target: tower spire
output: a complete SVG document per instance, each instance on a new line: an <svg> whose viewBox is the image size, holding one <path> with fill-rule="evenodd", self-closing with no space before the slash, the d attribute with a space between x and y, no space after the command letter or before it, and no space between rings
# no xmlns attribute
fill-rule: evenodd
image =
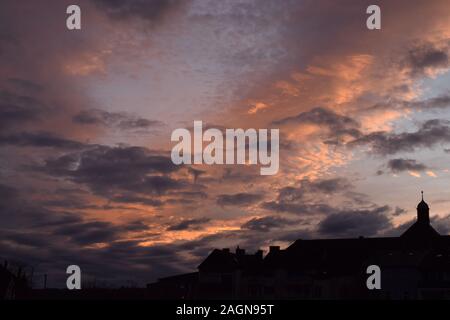
<svg viewBox="0 0 450 320"><path fill-rule="evenodd" d="M417 218L418 222L422 223L429 224L429 208L428 204L424 201L423 191L421 191L421 195L422 199L420 203L418 204L417 209Z"/></svg>

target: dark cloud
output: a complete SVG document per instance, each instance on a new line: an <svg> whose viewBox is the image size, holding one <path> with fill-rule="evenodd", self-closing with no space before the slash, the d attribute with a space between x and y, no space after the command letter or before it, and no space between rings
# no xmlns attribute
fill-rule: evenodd
<svg viewBox="0 0 450 320"><path fill-rule="evenodd" d="M65 208L61 211L53 210L45 207L45 201L30 201L31 197L30 193L23 192L19 193L18 190L7 187L1 191L6 191L4 197L0 197L0 217L2 220L2 227L14 229L15 228L23 229L34 228L38 229L42 228L46 228L50 226L55 226L64 225L70 223L76 223L81 221L79 216L69 211L70 208Z"/></svg>
<svg viewBox="0 0 450 320"><path fill-rule="evenodd" d="M415 108L424 110L435 109L442 109L450 107L450 96L448 95L441 95L439 96L433 97L425 100L419 101L409 102L405 102L404 105L409 108Z"/></svg>
<svg viewBox="0 0 450 320"><path fill-rule="evenodd" d="M261 180L262 176L260 174L259 169L255 166L246 166L245 168L235 167L234 168L224 167L222 176L220 177L219 181L222 183L226 181L228 183L245 183L254 182L258 180ZM201 179L205 181L205 178ZM215 178L214 181L218 181Z"/></svg>
<svg viewBox="0 0 450 320"><path fill-rule="evenodd" d="M49 208L55 207L64 208L65 210L76 209L80 210L93 209L101 209L102 207L90 203L87 199L71 196L72 197L58 198L41 201L38 202L40 206L47 207L51 207Z"/></svg>
<svg viewBox="0 0 450 320"><path fill-rule="evenodd" d="M295 125L302 124L312 124L327 128L329 131L329 138L334 137L333 141L328 139L328 143L338 142L337 140L341 137L346 136L350 136L354 138L359 137L361 134L359 130L359 124L353 119L349 117L335 113L334 111L327 109L318 107L306 112L303 112L295 116L289 117L275 121L271 124L278 126L291 124Z"/></svg>
<svg viewBox="0 0 450 320"><path fill-rule="evenodd" d="M81 111L72 118L73 122L80 124L87 125L101 125L105 126L118 128L123 130L127 130L146 129L157 127L162 125L162 122L155 120L151 120L134 116L127 113L109 112L103 110L95 109Z"/></svg>
<svg viewBox="0 0 450 320"><path fill-rule="evenodd" d="M445 109L450 107L450 95L446 94L442 94L440 95L422 100L402 100L396 99L395 95L390 97L388 102L381 102L371 106L365 109L365 111L381 111L398 110L402 112L406 109L416 111L416 110L425 111Z"/></svg>
<svg viewBox="0 0 450 320"><path fill-rule="evenodd" d="M81 245L89 245L99 243L110 243L124 236L125 233L143 231L147 230L148 228L142 221L136 221L129 223L123 223L119 225L115 225L109 222L99 221L90 221L86 222L68 224L58 227L53 230L53 234L69 238L69 240Z"/></svg>
<svg viewBox="0 0 450 320"><path fill-rule="evenodd" d="M0 184L0 199L9 199L16 198L18 195L19 194L17 189L13 188L13 187L2 184Z"/></svg>
<svg viewBox="0 0 450 320"><path fill-rule="evenodd" d="M450 215L446 215L448 216L441 217L437 216L433 216L431 219L431 222L433 226L440 234L445 235L449 235L450 233Z"/></svg>
<svg viewBox="0 0 450 320"><path fill-rule="evenodd" d="M325 125L331 128L340 129L352 126L356 127L359 124L354 120L348 117L335 113L334 111L319 107L317 107L309 111L301 113L295 116L282 119L273 122L274 125L297 124L310 124Z"/></svg>
<svg viewBox="0 0 450 320"><path fill-rule="evenodd" d="M264 216L266 217L258 218L254 218L244 223L241 227L243 229L253 230L258 231L268 231L272 229L279 228L292 224L292 221L281 217L275 216Z"/></svg>
<svg viewBox="0 0 450 320"><path fill-rule="evenodd" d="M393 215L396 216L402 215L403 214L408 212L404 209L399 207L395 207L395 209Z"/></svg>
<svg viewBox="0 0 450 320"><path fill-rule="evenodd" d="M392 159L388 161L387 166L392 172L397 173L405 171L422 171L427 169L427 166L421 163L420 163L413 159L404 159L399 158L395 159Z"/></svg>
<svg viewBox="0 0 450 320"><path fill-rule="evenodd" d="M447 49L442 49L436 48L430 45L425 45L412 49L409 53L408 62L410 67L413 74L421 74L428 69L432 69L445 68L449 66L449 59Z"/></svg>
<svg viewBox="0 0 450 320"><path fill-rule="evenodd" d="M391 227L391 223L386 215L391 209L387 206L383 206L372 209L362 210L344 210L329 215L318 224L318 232L326 236L341 237L354 237L358 235L365 236L372 236L387 228Z"/></svg>
<svg viewBox="0 0 450 320"><path fill-rule="evenodd" d="M175 195L180 196L184 198L195 199L204 199L208 198L208 194L206 192L200 191L178 191L172 194L172 192L170 195Z"/></svg>
<svg viewBox="0 0 450 320"><path fill-rule="evenodd" d="M187 219L180 222L172 225L165 230L172 231L194 230L199 228L203 225L209 222L211 220L208 218L194 218L192 219Z"/></svg>
<svg viewBox="0 0 450 320"><path fill-rule="evenodd" d="M237 193L235 194L223 194L218 196L216 201L218 205L223 206L247 206L258 202L264 198L261 194L247 193Z"/></svg>
<svg viewBox="0 0 450 320"><path fill-rule="evenodd" d="M32 247L45 247L51 245L51 240L46 233L32 232L22 232L18 231L4 230L5 234L4 236L12 242L22 245Z"/></svg>
<svg viewBox="0 0 450 320"><path fill-rule="evenodd" d="M283 212L307 214L314 214L327 213L333 210L333 208L324 203L320 203L323 197L324 196L339 193L348 192L353 186L347 179L338 177L339 178L323 179L312 181L308 179L303 179L298 181L299 186L290 186L279 189L276 201L265 202L262 208L278 212Z"/></svg>
<svg viewBox="0 0 450 320"><path fill-rule="evenodd" d="M160 19L170 11L171 9L183 4L183 3L188 1L174 0L152 0L148 1L144 0L91 0L108 13L112 18L117 19L133 18L137 17L152 22L154 22Z"/></svg>
<svg viewBox="0 0 450 320"><path fill-rule="evenodd" d="M336 177L338 178L320 179L315 181L311 181L307 179L301 180L301 185L306 191L311 193L315 193L319 192L328 194L332 193L341 192L348 189L352 188L352 184L345 178Z"/></svg>
<svg viewBox="0 0 450 320"><path fill-rule="evenodd" d="M28 95L18 94L13 92L2 90L0 93L0 131L2 131L6 128L13 128L18 127L23 124L39 118L48 108L40 101L32 96Z"/></svg>
<svg viewBox="0 0 450 320"><path fill-rule="evenodd" d="M65 176L75 182L88 185L95 192L104 195L108 195L114 192L135 192L145 194L162 194L168 191L181 188L187 186L186 182L172 178L168 174L172 173L180 169L174 165L169 157L156 154L146 148L138 147L117 147L97 146L79 153L69 154L53 159L47 160L43 169L50 174L58 176Z"/></svg>
<svg viewBox="0 0 450 320"><path fill-rule="evenodd" d="M285 212L289 213L306 215L327 214L332 212L336 209L328 204L320 203L303 203L300 201L279 200L273 201L263 203L262 208L273 211L278 212Z"/></svg>
<svg viewBox="0 0 450 320"><path fill-rule="evenodd" d="M158 207L162 206L163 204L162 200L155 199L139 196L132 194L125 194L121 195L115 196L110 200L117 202L126 203L141 204L149 206Z"/></svg>
<svg viewBox="0 0 450 320"><path fill-rule="evenodd" d="M183 191L178 190L174 191L169 191L166 195L171 197L164 201L164 203L184 205L188 205L192 208L194 208L198 205L199 201L201 201L208 198L208 194L203 191ZM199 189L203 189L202 185L200 186L195 184L191 186L191 189L195 188L200 187Z"/></svg>
<svg viewBox="0 0 450 320"><path fill-rule="evenodd" d="M74 140L66 139L62 137L59 137L52 133L46 132L22 132L8 135L0 135L0 145L9 145L25 147L44 147L64 149L81 149L87 147L87 145L83 143Z"/></svg>
<svg viewBox="0 0 450 320"><path fill-rule="evenodd" d="M17 89L25 92L34 93L38 93L44 90L43 86L32 81L26 79L16 78L9 78L8 81L11 84Z"/></svg>
<svg viewBox="0 0 450 320"><path fill-rule="evenodd" d="M439 143L445 143L450 142L450 132L449 121L437 119L429 120L422 124L418 130L414 132L392 133L383 131L370 133L354 140L346 144L349 146L355 146L366 145L370 146L373 153L384 155L394 154L400 152L411 152L419 148L429 148L434 146Z"/></svg>
<svg viewBox="0 0 450 320"><path fill-rule="evenodd" d="M109 242L114 241L118 235L119 231L118 228L114 228L110 223L98 221L88 222L68 225L57 228L54 232L55 234L70 238L70 240L76 242L77 244L84 245Z"/></svg>

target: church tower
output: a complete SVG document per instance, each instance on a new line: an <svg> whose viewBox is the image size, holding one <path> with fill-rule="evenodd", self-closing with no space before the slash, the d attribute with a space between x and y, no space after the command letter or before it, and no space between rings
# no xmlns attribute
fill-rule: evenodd
<svg viewBox="0 0 450 320"><path fill-rule="evenodd" d="M422 199L420 203L418 204L417 209L417 222L421 224L430 224L429 213L429 208L428 204L424 201L423 194L423 190L422 193Z"/></svg>
<svg viewBox="0 0 450 320"><path fill-rule="evenodd" d="M424 201L423 194L422 190L422 199L417 206L417 220L400 236L403 238L415 240L422 242L424 244L426 243L426 239L431 239L440 236L438 232L431 226L430 221L429 212L429 208L428 204Z"/></svg>

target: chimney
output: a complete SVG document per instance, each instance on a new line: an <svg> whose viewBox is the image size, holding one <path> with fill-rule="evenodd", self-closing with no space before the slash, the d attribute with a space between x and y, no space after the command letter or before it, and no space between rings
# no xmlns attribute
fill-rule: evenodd
<svg viewBox="0 0 450 320"><path fill-rule="evenodd" d="M281 251L280 250L280 246L270 246L270 250L269 253L273 253Z"/></svg>

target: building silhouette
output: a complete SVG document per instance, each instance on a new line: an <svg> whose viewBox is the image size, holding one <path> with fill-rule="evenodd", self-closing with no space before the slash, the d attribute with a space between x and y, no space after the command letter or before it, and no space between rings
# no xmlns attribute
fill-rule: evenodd
<svg viewBox="0 0 450 320"><path fill-rule="evenodd" d="M147 286L153 297L161 298L210 299L437 299L450 299L450 236L439 234L430 224L428 204L424 201L422 192L422 199L417 207L417 220L399 237L337 239L297 240L285 249L273 245L265 257L261 250L251 255L238 247L234 253L227 249L214 249L198 267L198 272L163 278ZM366 271L369 265L378 265L381 270L381 290L369 290L365 284L369 275Z"/></svg>

